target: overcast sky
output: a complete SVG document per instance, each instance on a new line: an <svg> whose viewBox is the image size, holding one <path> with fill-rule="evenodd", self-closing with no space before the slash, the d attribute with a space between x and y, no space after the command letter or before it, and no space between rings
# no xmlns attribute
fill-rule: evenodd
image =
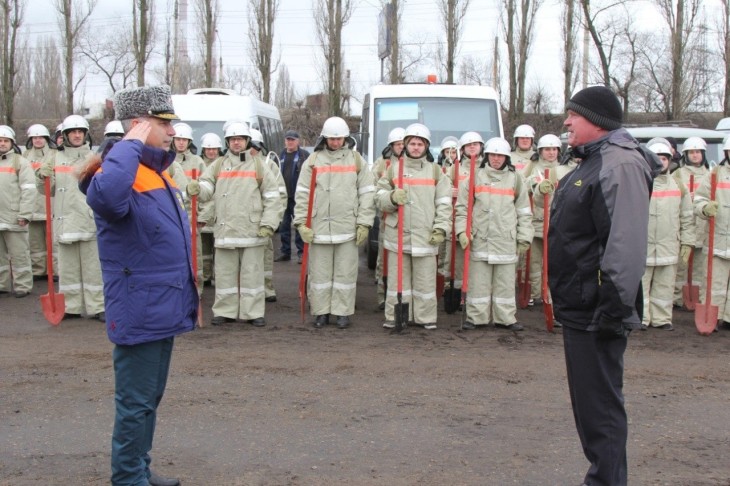
<svg viewBox="0 0 730 486"><path fill-rule="evenodd" d="M316 68L322 56L316 37L312 11L314 0L281 0L275 27L275 54L281 53L281 62L287 66L299 95L322 92L322 83ZM380 0L353 0L356 6L353 16L345 28L343 39L346 68L351 70L353 95L358 99L380 79L380 61L377 54L377 16L381 8ZM562 94L560 8L562 0L545 0L537 21L533 50L528 67L528 78L550 87L557 102L562 103ZM463 24L460 56L492 56L495 34L500 36L498 0L472 0ZM219 31L224 67L246 68L251 66L246 50L248 22L247 0L219 0L221 7ZM443 36L436 0L405 0L405 4L401 30L401 42L422 44L424 52L435 49L437 41ZM29 0L23 29L31 47L39 36L59 36L57 13L53 7L55 0ZM91 20L92 35L104 36L105 30L121 23L131 24L131 1L99 0ZM90 76L84 81L87 99L101 101L110 94L108 86L100 77ZM662 21L646 0L637 2L636 12L643 26ZM155 0L157 19L160 31L164 31L166 19L172 15L174 0ZM191 25L188 32L190 50L196 49L195 27ZM190 5L188 16L191 23L195 21L194 0L188 0ZM706 0L706 8L715 8L719 0ZM158 55L151 63L160 63L162 58ZM163 33L157 50L161 53ZM423 66L421 71L436 71Z"/></svg>

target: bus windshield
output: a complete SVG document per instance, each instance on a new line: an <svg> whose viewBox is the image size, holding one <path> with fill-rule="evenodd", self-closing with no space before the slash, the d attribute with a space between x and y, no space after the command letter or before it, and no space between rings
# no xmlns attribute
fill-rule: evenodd
<svg viewBox="0 0 730 486"><path fill-rule="evenodd" d="M374 100L374 131L373 136L375 155L379 153L387 144L388 133L394 128L399 127L405 128L412 123L422 123L431 131L431 150L435 158L440 150L440 144L444 137L451 135L458 138L466 131L476 131L481 134L485 141L500 134L498 106L495 100L466 98L383 98Z"/></svg>

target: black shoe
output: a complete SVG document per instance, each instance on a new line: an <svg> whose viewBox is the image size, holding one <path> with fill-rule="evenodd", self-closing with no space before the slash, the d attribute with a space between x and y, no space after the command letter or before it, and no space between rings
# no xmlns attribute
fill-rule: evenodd
<svg viewBox="0 0 730 486"><path fill-rule="evenodd" d="M726 321L722 321L722 327L727 330L730 329L730 322Z"/></svg>
<svg viewBox="0 0 730 486"><path fill-rule="evenodd" d="M385 309L385 302L381 302L378 306L378 310L382 310L381 311Z"/></svg>
<svg viewBox="0 0 730 486"><path fill-rule="evenodd" d="M274 303L272 302L277 302L277 297L276 295L272 295L265 298L265 302Z"/></svg>
<svg viewBox="0 0 730 486"><path fill-rule="evenodd" d="M642 323L643 324L641 324L639 329L642 331L647 331L648 327L647 325Z"/></svg>
<svg viewBox="0 0 730 486"><path fill-rule="evenodd" d="M211 324L215 326L223 324L227 322L231 322L235 321L235 319L222 316L214 316L211 320Z"/></svg>
<svg viewBox="0 0 730 486"><path fill-rule="evenodd" d="M524 326L519 323L509 324L495 323L495 327L502 329L506 329L512 331L522 331L524 330Z"/></svg>
<svg viewBox="0 0 730 486"><path fill-rule="evenodd" d="M350 327L350 320L348 316L337 316L336 323L337 327L340 329L345 329L349 327Z"/></svg>
<svg viewBox="0 0 730 486"><path fill-rule="evenodd" d="M476 326L475 325L475 324L469 321L464 321L462 324L462 330L474 330Z"/></svg>
<svg viewBox="0 0 730 486"><path fill-rule="evenodd" d="M262 316L261 318L252 319L248 321L251 324L256 327L263 327L266 325L265 320Z"/></svg>
<svg viewBox="0 0 730 486"><path fill-rule="evenodd" d="M80 318L81 316L81 314L75 313L64 313L63 319L67 319Z"/></svg>
<svg viewBox="0 0 730 486"><path fill-rule="evenodd" d="M16 291L15 293L15 297L18 298L23 298L28 296L29 294L29 292L25 291Z"/></svg>
<svg viewBox="0 0 730 486"><path fill-rule="evenodd" d="M290 255L282 254L280 255L274 259L274 262L283 262L292 260Z"/></svg>
<svg viewBox="0 0 730 486"><path fill-rule="evenodd" d="M298 255L297 259L297 263L300 264L302 264L303 260L303 255Z"/></svg>
<svg viewBox="0 0 730 486"><path fill-rule="evenodd" d="M179 486L180 484L179 479L162 477L151 471L150 472L151 474L148 480L150 486Z"/></svg>
<svg viewBox="0 0 730 486"><path fill-rule="evenodd" d="M324 314L322 315L318 315L315 320L314 324L313 324L315 328L321 328L329 324L329 314Z"/></svg>
<svg viewBox="0 0 730 486"><path fill-rule="evenodd" d="M667 331L673 331L674 329L673 325L671 323L667 323L656 327L659 329Z"/></svg>
<svg viewBox="0 0 730 486"><path fill-rule="evenodd" d="M95 319L101 322L106 322L105 316L105 312L99 312L94 315L94 319Z"/></svg>

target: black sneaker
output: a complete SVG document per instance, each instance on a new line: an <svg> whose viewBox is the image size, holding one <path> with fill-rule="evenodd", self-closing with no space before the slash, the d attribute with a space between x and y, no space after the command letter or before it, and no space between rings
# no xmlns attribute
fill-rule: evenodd
<svg viewBox="0 0 730 486"><path fill-rule="evenodd" d="M276 295L272 295L265 298L265 302L274 303L272 302L277 302L277 297Z"/></svg>
<svg viewBox="0 0 730 486"><path fill-rule="evenodd" d="M265 320L262 316L261 318L257 318L249 320L248 322L254 326L257 327L263 327L266 325Z"/></svg>
<svg viewBox="0 0 730 486"><path fill-rule="evenodd" d="M521 331L525 330L523 325L519 323L507 324L499 323L495 323L495 327L512 331Z"/></svg>
<svg viewBox="0 0 730 486"><path fill-rule="evenodd" d="M336 323L337 327L340 329L345 329L349 327L350 327L350 320L348 316L337 316Z"/></svg>
<svg viewBox="0 0 730 486"><path fill-rule="evenodd" d="M462 324L462 330L474 330L476 326L475 325L475 324L469 321L464 321Z"/></svg>
<svg viewBox="0 0 730 486"><path fill-rule="evenodd" d="M324 315L320 315L316 316L315 323L314 321L313 325L315 328L321 328L329 324L329 314L322 314Z"/></svg>

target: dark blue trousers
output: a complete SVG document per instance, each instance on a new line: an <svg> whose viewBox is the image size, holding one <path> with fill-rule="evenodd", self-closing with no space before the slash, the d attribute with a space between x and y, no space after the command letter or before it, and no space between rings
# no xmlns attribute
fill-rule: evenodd
<svg viewBox="0 0 730 486"><path fill-rule="evenodd" d="M281 254L291 256L291 242L292 222L294 214L294 210L295 202L294 198L288 198L287 203L287 207L284 213L279 232L281 243ZM304 245L298 231L294 230L295 243L297 250L297 255L302 255Z"/></svg>
<svg viewBox="0 0 730 486"><path fill-rule="evenodd" d="M113 358L115 377L115 403L116 411L112 442L111 466L112 470L111 482L115 486L148 486L150 456L155 428L157 408L162 399L166 385L173 346L174 338L167 339L129 346L116 345L113 351Z"/></svg>
<svg viewBox="0 0 730 486"><path fill-rule="evenodd" d="M568 382L572 407L578 434L586 457L591 464L584 480L585 484L591 486L623 486L627 484L627 458L626 449L628 429L623 393L623 358L628 339L624 337L607 340L598 338L598 333L577 330L564 326L563 333Z"/></svg>

